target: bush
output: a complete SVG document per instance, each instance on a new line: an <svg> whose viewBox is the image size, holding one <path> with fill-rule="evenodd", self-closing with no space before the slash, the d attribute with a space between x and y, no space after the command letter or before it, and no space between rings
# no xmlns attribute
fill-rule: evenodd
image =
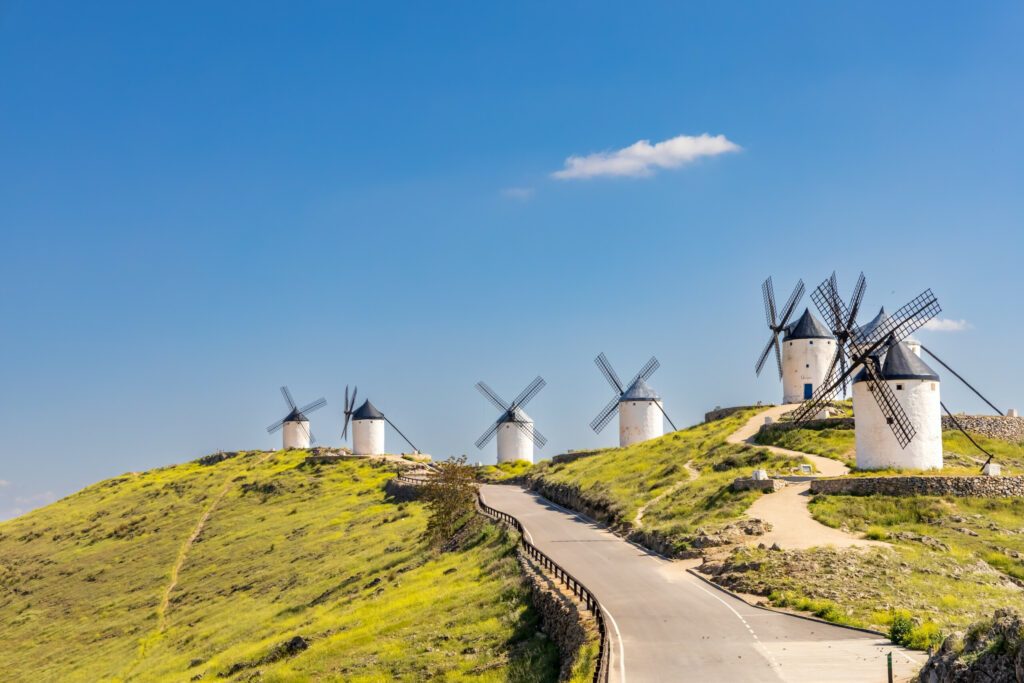
<svg viewBox="0 0 1024 683"><path fill-rule="evenodd" d="M476 497L475 468L466 464L466 455L458 458L439 463L435 474L423 488L423 498L429 513L428 523L424 535L428 543L433 547L441 547L452 539L474 513Z"/></svg>
<svg viewBox="0 0 1024 683"><path fill-rule="evenodd" d="M904 611L893 611L889 631L889 637L892 642L901 645L906 645L914 628L914 625L910 614Z"/></svg>

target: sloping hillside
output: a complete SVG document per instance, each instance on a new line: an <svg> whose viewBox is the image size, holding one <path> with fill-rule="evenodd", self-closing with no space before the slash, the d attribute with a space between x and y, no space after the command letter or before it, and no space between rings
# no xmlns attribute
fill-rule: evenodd
<svg viewBox="0 0 1024 683"><path fill-rule="evenodd" d="M536 623L512 553L513 540L489 523L458 552L427 554L419 540L427 519L419 503L388 503L381 486L392 474L383 464L356 460L321 466L304 465L304 452L270 453L245 453L211 464L191 463L103 481L50 506L0 525L0 665L5 681L185 681L190 680L345 681L424 680L428 678L526 681L555 680L558 664L555 648L536 633Z"/></svg>

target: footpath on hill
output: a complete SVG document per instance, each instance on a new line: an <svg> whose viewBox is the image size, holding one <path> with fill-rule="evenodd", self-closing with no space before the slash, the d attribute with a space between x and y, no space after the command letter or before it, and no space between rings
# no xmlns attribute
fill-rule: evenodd
<svg viewBox="0 0 1024 683"><path fill-rule="evenodd" d="M784 549L805 549L818 546L851 547L889 547L887 543L869 540L822 524L813 518L808 508L810 483L814 476L802 477L782 477L789 484L778 491L761 496L746 510L749 516L771 524L771 530L756 538L751 544L763 543L769 546L775 544ZM771 407L753 416L739 429L725 440L731 444L751 444L780 455L804 458L812 464L821 476L840 476L850 472L844 464L830 458L783 448L755 444L753 439L767 418L777 421L784 413L794 410L797 405L782 405Z"/></svg>

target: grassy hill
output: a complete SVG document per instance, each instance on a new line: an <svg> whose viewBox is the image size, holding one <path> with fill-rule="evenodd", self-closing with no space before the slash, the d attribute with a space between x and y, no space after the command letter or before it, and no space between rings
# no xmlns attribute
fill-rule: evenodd
<svg viewBox="0 0 1024 683"><path fill-rule="evenodd" d="M730 485L735 478L750 475L754 469L783 470L800 465L804 460L776 455L767 450L749 446L726 444L726 438L757 413L756 409L742 410L724 419L698 425L626 447L584 453L579 459L559 464L544 461L533 468L528 476L540 482L542 490L557 498L557 488L571 493L571 505L617 527L657 537L659 550L674 552L686 550L699 529L714 529L741 518L748 507L761 493L753 491L732 492Z"/></svg>
<svg viewBox="0 0 1024 683"><path fill-rule="evenodd" d="M0 526L0 662L4 681L176 681L201 680L322 681L460 680L543 681L557 678L558 656L553 644L540 636L512 551L515 540L488 523L457 552L428 553L419 539L427 521L420 503L389 503L381 486L393 474L382 464L355 459L324 466L303 465L305 452L252 452L204 465L196 462L113 478Z"/></svg>

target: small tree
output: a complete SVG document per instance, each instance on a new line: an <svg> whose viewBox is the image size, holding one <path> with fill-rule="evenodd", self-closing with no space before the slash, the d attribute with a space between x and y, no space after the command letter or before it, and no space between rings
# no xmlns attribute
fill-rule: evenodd
<svg viewBox="0 0 1024 683"><path fill-rule="evenodd" d="M466 464L466 455L438 463L434 476L424 485L423 496L429 515L425 538L432 547L439 547L450 541L471 517L475 511L476 489L474 468Z"/></svg>

